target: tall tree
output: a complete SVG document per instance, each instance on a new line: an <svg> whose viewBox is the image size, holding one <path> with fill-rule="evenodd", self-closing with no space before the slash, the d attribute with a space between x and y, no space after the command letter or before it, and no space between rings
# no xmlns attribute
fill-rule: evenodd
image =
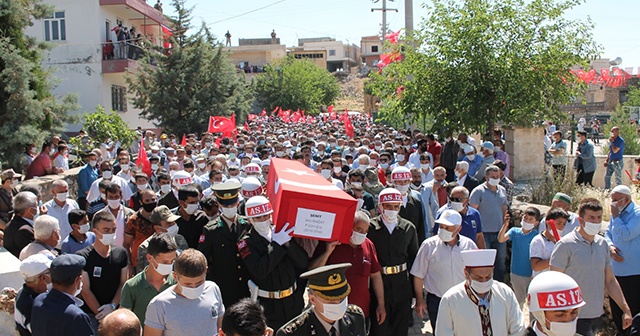
<svg viewBox="0 0 640 336"><path fill-rule="evenodd" d="M47 136L61 131L64 124L75 120L68 115L70 111L78 108L76 96L68 95L60 99L52 95L51 91L55 86L51 77L51 72L41 67L42 55L47 46L24 34L24 29L32 24L32 20L42 19L53 13L53 8L44 4L39 0L26 0L20 1L0 0L0 160L8 162L10 166L18 167L21 152L27 144L34 143L38 145Z"/></svg>
<svg viewBox="0 0 640 336"><path fill-rule="evenodd" d="M290 109L295 109L305 110L310 113L315 114L320 113L320 105L329 105L337 98L340 91L339 83L328 71L305 59L295 59L292 55L266 66L264 73L259 75L255 84L257 98L262 108L272 110L276 107L280 107L285 110Z"/></svg>
<svg viewBox="0 0 640 336"><path fill-rule="evenodd" d="M127 75L130 92L134 94L133 105L142 110L140 116L154 121L165 130L177 134L207 131L209 116L216 115L229 116L234 112L237 120L242 120L250 110L252 99L250 85L245 81L244 74L240 74L219 45L204 26L197 33L187 37L183 34L190 28L188 11L184 11L184 1L175 0L173 4L179 16L173 18L176 26L177 37L172 49L168 51L152 53L142 60L139 67ZM151 65L151 55L156 61L157 65Z"/></svg>
<svg viewBox="0 0 640 336"><path fill-rule="evenodd" d="M368 84L373 93L385 99L381 112L387 119L433 119L432 130L469 130L482 131L500 121L510 124L531 126L533 122L548 118L563 118L560 106L569 102L583 90L569 70L573 65L588 65L588 60L596 56L598 47L593 40L591 32L593 25L590 21L569 20L564 17L565 13L584 0L462 0L434 0L428 10L430 16L426 18L409 43L388 47L402 55L403 61L392 63L381 72L372 74L373 80Z"/></svg>

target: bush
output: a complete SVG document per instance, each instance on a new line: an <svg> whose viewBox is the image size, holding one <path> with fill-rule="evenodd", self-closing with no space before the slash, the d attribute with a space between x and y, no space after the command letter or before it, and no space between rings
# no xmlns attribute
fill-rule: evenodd
<svg viewBox="0 0 640 336"><path fill-rule="evenodd" d="M624 155L640 155L640 138L638 135L638 129L637 124L630 122L630 117L628 113L624 112L620 105L618 105L615 111L611 114L611 118L603 128L604 133L608 140L609 133L613 127L617 126L620 130L620 136L624 139L625 143ZM608 155L609 148L608 146L603 146L603 153Z"/></svg>

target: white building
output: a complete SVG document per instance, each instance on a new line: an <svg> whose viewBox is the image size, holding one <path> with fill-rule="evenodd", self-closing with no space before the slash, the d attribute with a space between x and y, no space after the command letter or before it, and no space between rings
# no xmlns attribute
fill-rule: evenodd
<svg viewBox="0 0 640 336"><path fill-rule="evenodd" d="M341 69L345 71L350 71L352 67L356 67L360 65L360 47L354 44L349 43L345 44L341 41L337 41L333 38L325 37L319 38L302 38L298 39L298 46L290 50L298 52L303 51L307 52L318 51L325 51L327 55L326 57L327 69L331 72Z"/></svg>
<svg viewBox="0 0 640 336"><path fill-rule="evenodd" d="M116 111L133 128L140 126L144 128L153 128L152 123L138 116L139 110L132 106L131 99L127 99L125 76L126 69L134 69L143 50L135 45L126 45L117 42L117 37L113 29L121 23L123 27L135 28L136 34L141 34L157 45L163 45L163 26L167 26L168 22L164 15L143 0L46 0L43 2L55 6L55 14L47 19L35 21L33 26L28 28L25 33L42 41L50 42L53 48L43 57L43 65L55 69L54 74L59 80L58 86L53 93L59 96L77 92L81 108L74 113L92 112L98 104L108 110ZM79 131L79 125L70 125L68 131ZM108 41L115 41L114 45L108 45Z"/></svg>

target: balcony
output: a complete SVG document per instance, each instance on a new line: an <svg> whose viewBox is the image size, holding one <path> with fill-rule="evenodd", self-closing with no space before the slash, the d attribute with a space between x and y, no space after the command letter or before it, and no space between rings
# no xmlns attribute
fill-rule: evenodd
<svg viewBox="0 0 640 336"><path fill-rule="evenodd" d="M159 11L154 8L145 1L143 0L99 0L100 6L124 6L128 9L132 9L140 14L142 14L145 19L149 19L157 23L165 26L169 26L170 24L164 15Z"/></svg>
<svg viewBox="0 0 640 336"><path fill-rule="evenodd" d="M133 43L127 42L118 42L114 43L106 43L102 44L102 74L113 73L122 73L129 69L135 68L138 64L138 60L144 56L147 50ZM155 59L152 55L150 64L155 65Z"/></svg>

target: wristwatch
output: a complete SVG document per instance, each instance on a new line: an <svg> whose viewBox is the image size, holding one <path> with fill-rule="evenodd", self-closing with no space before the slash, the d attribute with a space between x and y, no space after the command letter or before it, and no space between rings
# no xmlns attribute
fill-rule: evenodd
<svg viewBox="0 0 640 336"><path fill-rule="evenodd" d="M115 303L110 303L110 305L114 311L117 307L117 305Z"/></svg>

